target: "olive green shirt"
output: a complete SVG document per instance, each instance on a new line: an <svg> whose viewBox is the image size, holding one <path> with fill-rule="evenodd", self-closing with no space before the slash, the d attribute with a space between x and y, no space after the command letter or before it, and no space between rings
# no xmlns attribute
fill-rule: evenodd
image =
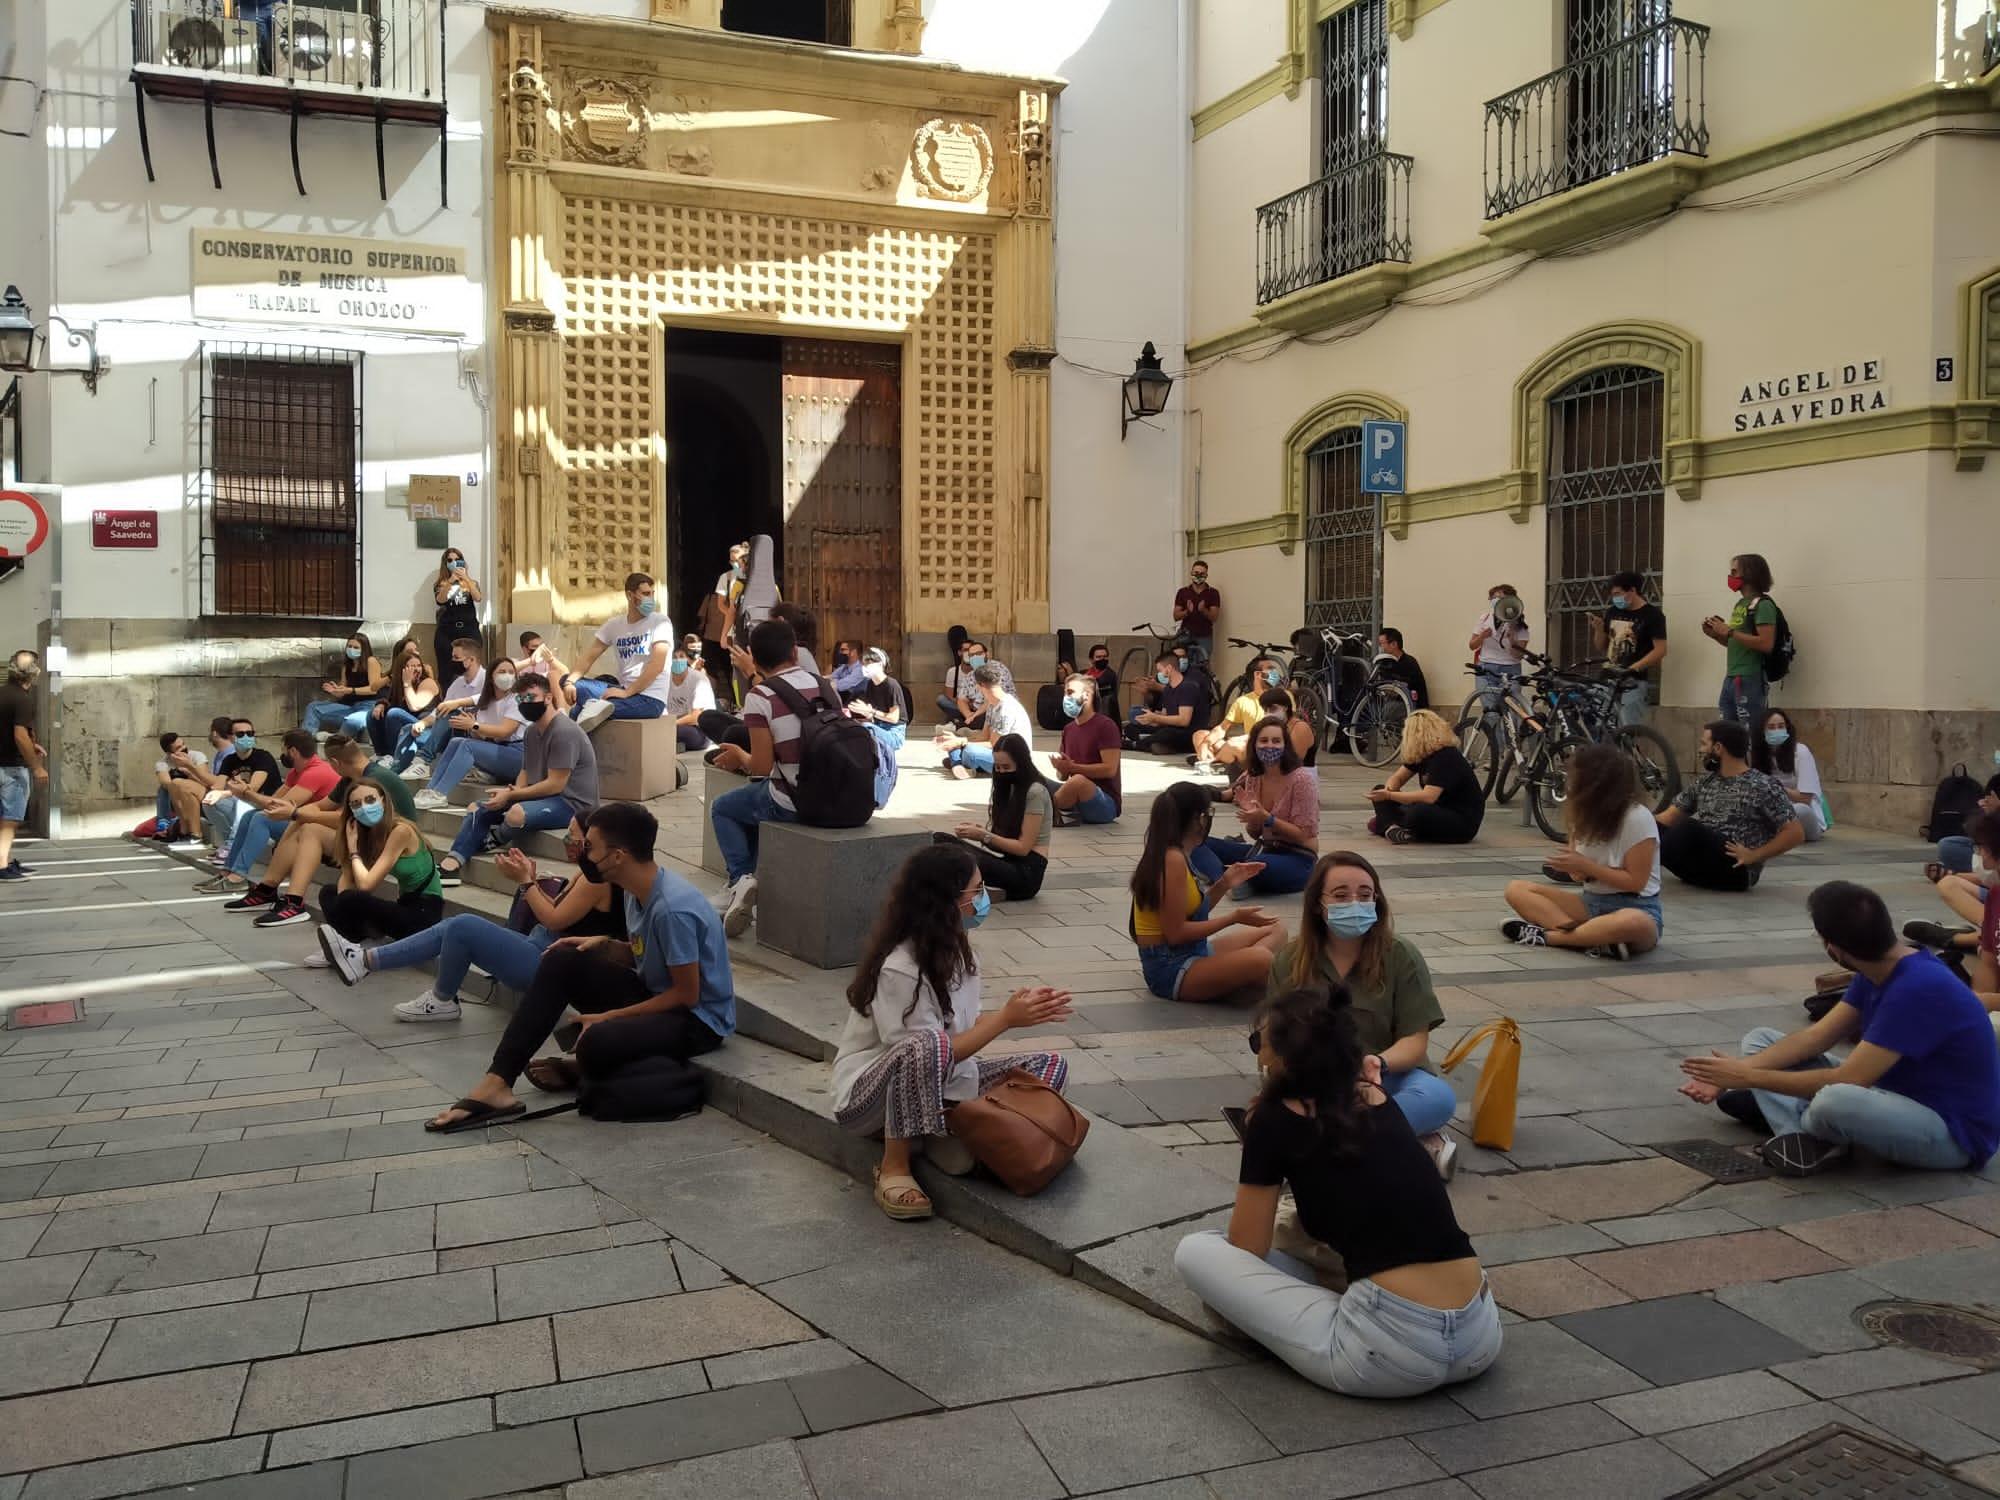
<svg viewBox="0 0 2000 1500"><path fill-rule="evenodd" d="M1366 1053L1378 1054L1406 1036L1429 1033L1445 1021L1424 958L1408 937L1396 936L1388 947L1381 983L1369 986L1354 974L1343 979L1322 959L1316 981L1323 984L1345 983L1350 995L1359 1040ZM1298 939L1285 944L1273 958L1267 985L1267 1000L1293 988L1291 975ZM1427 1062L1423 1071L1435 1071Z"/></svg>

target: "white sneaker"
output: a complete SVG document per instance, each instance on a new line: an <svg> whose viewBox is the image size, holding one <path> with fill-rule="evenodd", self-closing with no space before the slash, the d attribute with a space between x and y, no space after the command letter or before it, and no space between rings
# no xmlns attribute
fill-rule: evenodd
<svg viewBox="0 0 2000 1500"><path fill-rule="evenodd" d="M741 936L750 926L754 918L757 894L757 883L755 875L745 875L732 884L729 890L729 900L723 914L725 932L730 938Z"/></svg>
<svg viewBox="0 0 2000 1500"><path fill-rule="evenodd" d="M302 962L302 967L309 969L322 970L331 970L334 966L332 961L325 953L310 953Z"/></svg>
<svg viewBox="0 0 2000 1500"><path fill-rule="evenodd" d="M587 733L591 733L614 713L614 705L610 700L599 698L588 702L577 715L576 722Z"/></svg>
<svg viewBox="0 0 2000 1500"><path fill-rule="evenodd" d="M413 795L413 803L416 808L423 811L446 810L451 805L447 796L428 787L416 791Z"/></svg>
<svg viewBox="0 0 2000 1500"><path fill-rule="evenodd" d="M329 925L321 925L317 930L319 941L329 966L337 972L346 985L356 985L367 973L365 951L362 946L346 939Z"/></svg>
<svg viewBox="0 0 2000 1500"><path fill-rule="evenodd" d="M397 774L407 783L427 781L431 773L431 763L419 756L411 762L408 768Z"/></svg>
<svg viewBox="0 0 2000 1500"><path fill-rule="evenodd" d="M413 999L392 1007L398 1020L405 1022L424 1022L457 1020L460 1015L460 1005L456 999L441 999L428 989Z"/></svg>

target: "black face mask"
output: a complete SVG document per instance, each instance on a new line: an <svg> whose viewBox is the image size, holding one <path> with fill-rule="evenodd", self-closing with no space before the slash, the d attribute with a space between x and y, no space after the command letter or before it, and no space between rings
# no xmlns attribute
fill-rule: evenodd
<svg viewBox="0 0 2000 1500"><path fill-rule="evenodd" d="M850 658L850 654L845 650L837 650L834 658L836 665L843 666L849 664Z"/></svg>
<svg viewBox="0 0 2000 1500"><path fill-rule="evenodd" d="M1718 773L1722 764L1720 755L1710 751L1703 759L1701 763L1704 771L1710 774Z"/></svg>
<svg viewBox="0 0 2000 1500"><path fill-rule="evenodd" d="M592 858L586 850L581 850L578 854L576 862L579 870L584 878L595 884L606 884L606 876L598 862Z"/></svg>
<svg viewBox="0 0 2000 1500"><path fill-rule="evenodd" d="M1101 670L1108 667L1108 658L1092 658L1090 664L1092 670Z"/></svg>
<svg viewBox="0 0 2000 1500"><path fill-rule="evenodd" d="M545 715L549 707L547 700L517 700L517 707L524 720L531 724L539 722Z"/></svg>

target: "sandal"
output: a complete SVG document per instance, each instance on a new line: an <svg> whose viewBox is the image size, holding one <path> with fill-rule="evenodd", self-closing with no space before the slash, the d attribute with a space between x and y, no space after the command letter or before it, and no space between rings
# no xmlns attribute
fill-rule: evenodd
<svg viewBox="0 0 2000 1500"><path fill-rule="evenodd" d="M934 1212L931 1201L914 1178L906 1174L884 1175L879 1165L874 1170L874 1196L877 1206L891 1219L908 1221L930 1218Z"/></svg>
<svg viewBox="0 0 2000 1500"><path fill-rule="evenodd" d="M1929 883L1936 884L1940 882L1946 872L1940 862L1934 861L1926 863L1923 867L1923 875Z"/></svg>
<svg viewBox="0 0 2000 1500"><path fill-rule="evenodd" d="M531 1085L544 1092L570 1092L579 1089L580 1070L572 1057L548 1057L532 1060L523 1071Z"/></svg>
<svg viewBox="0 0 2000 1500"><path fill-rule="evenodd" d="M464 1118L439 1124L435 1119L425 1121L424 1128L427 1133L446 1134L498 1124L526 1113L526 1105L518 1101L508 1106L496 1106L468 1097L455 1102L446 1109L464 1111Z"/></svg>

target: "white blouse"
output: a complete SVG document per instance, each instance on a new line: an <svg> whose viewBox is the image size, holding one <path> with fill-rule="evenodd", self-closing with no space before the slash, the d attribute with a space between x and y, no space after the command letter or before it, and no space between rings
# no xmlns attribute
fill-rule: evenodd
<svg viewBox="0 0 2000 1500"><path fill-rule="evenodd" d="M977 1022L980 1012L980 979L976 965L948 992L952 1016L944 1018L931 985L921 978L911 946L905 942L885 958L872 1003L866 1013L849 1008L834 1065L834 1101L836 1109L846 1109L855 1086L867 1069L891 1048L920 1029L943 1029L954 1035L964 1034ZM947 1081L944 1097L954 1102L978 1097L978 1069L975 1059L955 1060Z"/></svg>

